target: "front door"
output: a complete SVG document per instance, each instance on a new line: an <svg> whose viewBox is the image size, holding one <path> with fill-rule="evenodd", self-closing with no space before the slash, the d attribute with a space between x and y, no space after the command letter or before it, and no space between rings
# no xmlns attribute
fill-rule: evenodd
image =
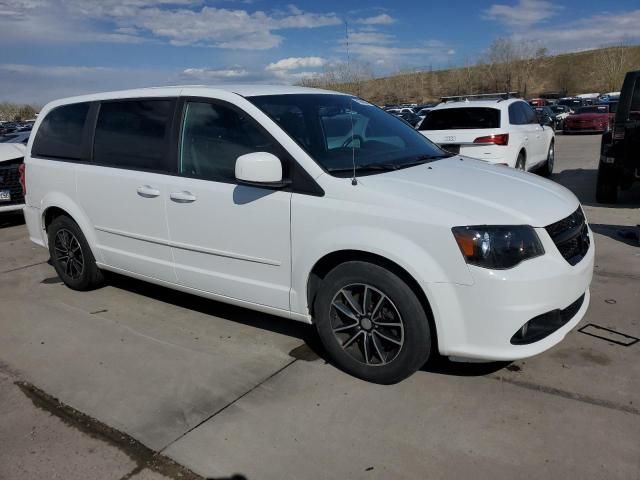
<svg viewBox="0 0 640 480"><path fill-rule="evenodd" d="M279 151L274 140L245 113L227 102L195 99L185 101L180 141L178 176L171 178L166 209L177 279L181 285L230 298L289 311L289 297L291 272L290 249L290 212L291 192L281 190L261 188L238 184L235 178L235 162L238 156L252 152L265 151L278 155Z"/></svg>

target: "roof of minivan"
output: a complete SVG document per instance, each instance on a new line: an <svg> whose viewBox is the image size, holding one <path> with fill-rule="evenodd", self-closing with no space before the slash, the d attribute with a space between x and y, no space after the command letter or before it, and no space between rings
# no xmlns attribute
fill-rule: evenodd
<svg viewBox="0 0 640 480"><path fill-rule="evenodd" d="M234 93L244 97L255 96L274 95L297 94L332 94L347 95L342 93L333 91L305 87L278 85L227 84L226 84L221 85L183 85L143 88L97 93L65 98L54 101L53 104L61 104L100 100L124 98L167 96L177 96L183 94L189 94L193 91L197 90L200 94L209 92L213 95L217 92L221 92Z"/></svg>
<svg viewBox="0 0 640 480"><path fill-rule="evenodd" d="M471 108L475 107L486 108L502 108L516 102L524 102L524 100L520 98L511 98L507 99L477 100L464 101L446 102L438 104L434 109L435 110L453 108Z"/></svg>

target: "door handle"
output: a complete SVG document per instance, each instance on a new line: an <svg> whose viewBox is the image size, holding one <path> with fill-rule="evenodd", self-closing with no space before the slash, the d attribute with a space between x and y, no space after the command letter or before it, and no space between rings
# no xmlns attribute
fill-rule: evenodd
<svg viewBox="0 0 640 480"><path fill-rule="evenodd" d="M147 185L145 185L137 188L137 192L141 197L148 198L154 198L159 196L160 195L160 191L151 186Z"/></svg>
<svg viewBox="0 0 640 480"><path fill-rule="evenodd" d="M191 203L195 201L197 197L190 192L186 191L182 191L180 192L174 192L170 193L170 197L174 202L181 203Z"/></svg>

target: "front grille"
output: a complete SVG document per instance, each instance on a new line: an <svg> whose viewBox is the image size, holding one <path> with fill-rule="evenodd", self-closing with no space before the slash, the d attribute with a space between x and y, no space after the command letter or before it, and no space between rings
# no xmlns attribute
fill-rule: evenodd
<svg viewBox="0 0 640 480"><path fill-rule="evenodd" d="M588 229L582 209L579 206L576 211L567 217L557 222L547 226L546 229L561 254L570 265L575 265L581 261L588 251L590 243L590 239L588 233Z"/></svg>
<svg viewBox="0 0 640 480"><path fill-rule="evenodd" d="M0 201L0 207L5 206L24 204L24 196L20 180L19 168L23 161L22 159L0 163L0 190L10 190L11 201Z"/></svg>
<svg viewBox="0 0 640 480"><path fill-rule="evenodd" d="M524 345L536 342L545 338L565 325L574 318L584 303L585 293L563 310L557 309L535 317L529 321L516 332L511 339L511 344L518 345Z"/></svg>

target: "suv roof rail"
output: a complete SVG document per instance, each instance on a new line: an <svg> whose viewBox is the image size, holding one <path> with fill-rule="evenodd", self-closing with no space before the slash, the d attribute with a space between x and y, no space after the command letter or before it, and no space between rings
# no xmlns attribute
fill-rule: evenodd
<svg viewBox="0 0 640 480"><path fill-rule="evenodd" d="M519 98L520 96L518 91L513 91L509 92L490 93L482 94L470 94L451 96L445 96L441 97L441 102L455 102L475 100L489 100L494 99L498 101L505 100L511 98Z"/></svg>

